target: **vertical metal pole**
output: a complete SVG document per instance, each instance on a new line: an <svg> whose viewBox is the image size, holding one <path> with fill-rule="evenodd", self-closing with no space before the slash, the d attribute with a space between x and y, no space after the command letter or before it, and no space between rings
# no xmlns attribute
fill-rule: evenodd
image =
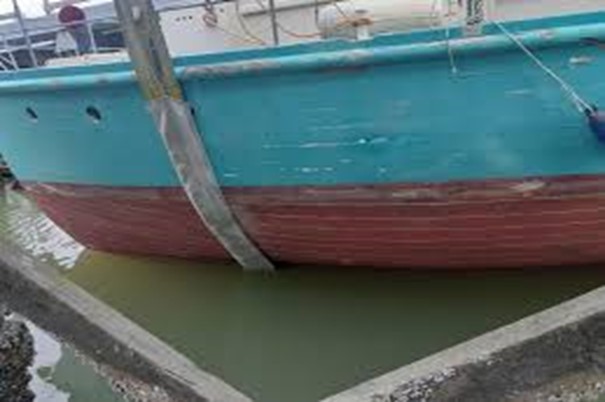
<svg viewBox="0 0 605 402"><path fill-rule="evenodd" d="M39 67L37 60L27 28L22 14L18 4L18 0L12 0L15 15L17 19L24 38L26 43L27 48L32 62L33 67Z"/></svg>
<svg viewBox="0 0 605 402"><path fill-rule="evenodd" d="M13 69L18 70L19 66L13 52L9 42L6 34L3 35L4 47L8 53L10 59L13 66Z"/></svg>
<svg viewBox="0 0 605 402"><path fill-rule="evenodd" d="M277 46L280 44L278 28L277 17L277 11L275 5L275 0L268 0L269 4L269 9L271 24L273 40L274 45Z"/></svg>
<svg viewBox="0 0 605 402"><path fill-rule="evenodd" d="M465 25L463 31L465 36L472 36L481 35L486 16L485 15L485 0L464 0Z"/></svg>
<svg viewBox="0 0 605 402"><path fill-rule="evenodd" d="M50 4L50 0L43 0L43 8L46 14L49 15L50 15L53 9L52 5Z"/></svg>
<svg viewBox="0 0 605 402"><path fill-rule="evenodd" d="M192 205L208 229L240 265L249 270L273 270L273 265L269 261L247 236L231 211L222 193L203 143L203 136L199 133L189 105L184 101L181 87L175 76L171 58L159 22L159 18L150 0L113 0L122 29L130 58L135 70L140 88L149 105L156 127L160 134L181 184Z"/></svg>
<svg viewBox="0 0 605 402"><path fill-rule="evenodd" d="M93 28L93 22L87 21L86 20L86 25L87 31L91 41L91 49L94 54L98 53L98 48L97 46Z"/></svg>

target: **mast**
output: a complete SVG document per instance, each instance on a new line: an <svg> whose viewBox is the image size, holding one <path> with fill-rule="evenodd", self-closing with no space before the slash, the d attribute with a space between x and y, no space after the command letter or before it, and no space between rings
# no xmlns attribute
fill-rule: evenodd
<svg viewBox="0 0 605 402"><path fill-rule="evenodd" d="M268 1L269 5L269 9L271 25L272 30L273 42L274 46L278 46L280 42L279 40L279 36L277 18L277 12L275 4L275 0L270 0Z"/></svg>

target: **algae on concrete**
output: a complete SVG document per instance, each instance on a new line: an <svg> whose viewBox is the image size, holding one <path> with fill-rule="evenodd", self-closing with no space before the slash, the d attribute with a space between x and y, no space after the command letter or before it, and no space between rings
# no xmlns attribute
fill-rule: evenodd
<svg viewBox="0 0 605 402"><path fill-rule="evenodd" d="M0 401L7 402L29 402L33 401L35 397L33 393L29 388L31 377L29 371L29 367L32 363L34 354L33 339L29 331L24 323L4 318L4 311L0 311Z"/></svg>

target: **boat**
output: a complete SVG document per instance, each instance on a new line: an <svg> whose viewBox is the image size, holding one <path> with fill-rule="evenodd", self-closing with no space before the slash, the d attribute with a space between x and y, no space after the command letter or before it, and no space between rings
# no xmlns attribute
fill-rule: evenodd
<svg viewBox="0 0 605 402"><path fill-rule="evenodd" d="M391 268L505 268L589 264L605 262L605 144L599 134L598 107L605 104L605 1L496 1L478 15L474 0L461 2L460 16L400 30L361 23L344 25L332 22L330 12L320 13L320 35L274 46L248 43L203 43L211 49L186 49L173 57L174 68L227 205L246 236L272 262L283 264L363 266ZM165 149L129 61L114 53L100 61L79 64L58 62L45 67L0 73L0 149L27 192L54 222L88 248L110 252L228 261L230 254L199 217ZM176 9L181 22L193 21L207 9ZM304 2L303 12L315 10L314 2ZM264 29L265 42L278 30ZM270 22L265 9L255 10ZM167 45L180 42L167 36Z"/></svg>

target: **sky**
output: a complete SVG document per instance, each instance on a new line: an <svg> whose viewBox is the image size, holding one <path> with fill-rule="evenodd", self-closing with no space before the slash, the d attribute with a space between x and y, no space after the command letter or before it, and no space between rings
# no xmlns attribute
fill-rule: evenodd
<svg viewBox="0 0 605 402"><path fill-rule="evenodd" d="M28 16L40 15L43 11L42 5L44 0L18 0L20 7L24 13ZM11 12L13 11L12 0L0 0L0 14Z"/></svg>

